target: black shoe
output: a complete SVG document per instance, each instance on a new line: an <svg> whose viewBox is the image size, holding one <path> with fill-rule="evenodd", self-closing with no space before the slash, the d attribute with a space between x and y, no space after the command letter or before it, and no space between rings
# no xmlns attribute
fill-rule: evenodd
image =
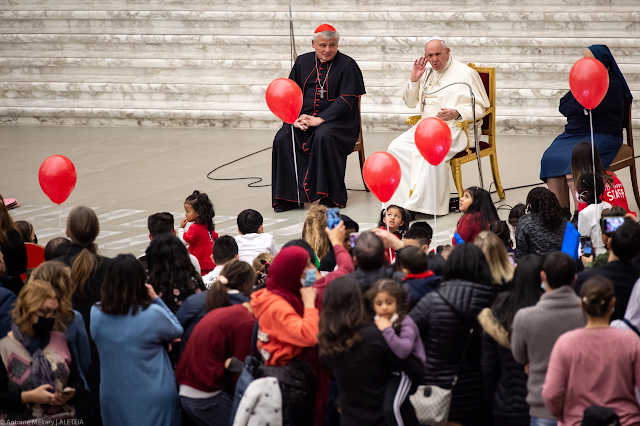
<svg viewBox="0 0 640 426"><path fill-rule="evenodd" d="M287 201L280 201L273 207L275 212L283 212L291 210L300 208L304 208L304 204L302 202L299 206L297 202Z"/></svg>
<svg viewBox="0 0 640 426"><path fill-rule="evenodd" d="M319 202L319 204L325 206L329 208L331 208L340 207L334 203L329 197L323 197Z"/></svg>

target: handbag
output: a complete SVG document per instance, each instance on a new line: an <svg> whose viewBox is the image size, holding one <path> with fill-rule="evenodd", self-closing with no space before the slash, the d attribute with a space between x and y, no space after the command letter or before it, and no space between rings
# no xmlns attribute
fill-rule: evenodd
<svg viewBox="0 0 640 426"><path fill-rule="evenodd" d="M438 426L446 426L448 422L448 418L452 397L452 391L457 382L459 374L466 356L474 329L471 327L460 362L458 366L453 380L451 389L446 389L433 385L424 385L418 386L416 392L409 397L410 401L414 408L417 418L421 425Z"/></svg>

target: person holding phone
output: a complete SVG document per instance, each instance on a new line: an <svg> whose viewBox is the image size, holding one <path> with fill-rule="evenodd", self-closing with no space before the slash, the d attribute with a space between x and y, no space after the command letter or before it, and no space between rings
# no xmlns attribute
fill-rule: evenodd
<svg viewBox="0 0 640 426"><path fill-rule="evenodd" d="M631 262L640 252L640 225L631 219L625 219L624 223L617 228L608 241L609 255L607 264L601 267L589 269L578 274L574 289L578 295L582 286L587 280L596 276L603 276L611 280L614 284L616 303L611 319L622 319L624 314L634 285L640 276L640 269ZM604 218L603 222L612 218Z"/></svg>
<svg viewBox="0 0 640 426"><path fill-rule="evenodd" d="M600 238L603 243L606 250L605 252L595 256L595 249L590 253L584 250L584 243L581 259L585 269L597 268L606 265L609 257L610 243L611 238L618 226L624 223L626 211L621 207L616 206L609 209L604 209L600 219L600 225L602 233ZM593 246L593 242L590 237L581 237L581 243L583 238L588 239Z"/></svg>
<svg viewBox="0 0 640 426"><path fill-rule="evenodd" d="M22 421L37 424L49 420L54 416L56 420L77 419L76 415L74 394L84 391L84 382L80 376L64 333L64 318L59 313L60 300L49 282L31 279L23 288L17 300L13 313L13 323L10 331L0 342L0 356L3 360L0 364L0 418L18 424Z"/></svg>

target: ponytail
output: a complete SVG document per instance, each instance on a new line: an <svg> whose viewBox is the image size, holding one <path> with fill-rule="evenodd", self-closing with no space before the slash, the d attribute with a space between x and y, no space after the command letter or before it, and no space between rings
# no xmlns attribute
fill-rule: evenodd
<svg viewBox="0 0 640 426"><path fill-rule="evenodd" d="M217 279L211 286L207 292L207 295L205 305L207 312L209 312L215 309L226 307L231 305L230 298L228 294L227 289L220 279ZM221 276L220 278L225 278Z"/></svg>
<svg viewBox="0 0 640 426"><path fill-rule="evenodd" d="M71 270L71 276L73 289L73 293L77 293L79 296L84 297L90 276L92 272L98 265L99 259L96 255L97 250L94 241L97 237L99 233L99 221L94 211L87 207L79 206L72 209L67 219L67 233L73 243L83 247L79 255L74 259Z"/></svg>
<svg viewBox="0 0 640 426"><path fill-rule="evenodd" d="M74 259L71 270L71 278L73 285L73 293L83 297L85 293L89 278L97 263L96 256L87 248L83 248L79 255Z"/></svg>

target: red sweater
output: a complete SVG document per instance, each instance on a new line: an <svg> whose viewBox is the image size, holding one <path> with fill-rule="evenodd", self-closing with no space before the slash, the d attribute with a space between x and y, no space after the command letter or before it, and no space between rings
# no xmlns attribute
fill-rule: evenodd
<svg viewBox="0 0 640 426"><path fill-rule="evenodd" d="M474 212L476 213L465 214L461 217L459 221L457 226L456 231L465 242L473 242L479 233L483 231L483 229L479 222L480 222L480 212ZM454 236L452 239L452 245L456 246L457 244Z"/></svg>
<svg viewBox="0 0 640 426"><path fill-rule="evenodd" d="M203 224L193 223L184 234L183 237L184 241L189 244L189 252L198 259L201 267L202 275L205 275L214 269L215 265L211 259L213 246L213 242L218 238L218 234L214 232L210 233L206 225Z"/></svg>
<svg viewBox="0 0 640 426"><path fill-rule="evenodd" d="M321 300L325 289L328 284L335 279L341 276L354 272L354 267L353 262L349 253L344 247L340 245L334 246L334 251L338 268L315 282L313 286L317 291L317 297Z"/></svg>
<svg viewBox="0 0 640 426"><path fill-rule="evenodd" d="M208 313L195 327L186 345L176 369L175 376L181 385L186 385L204 392L213 392L230 387L225 378L225 371L224 364L226 359L235 357L243 361L251 352L250 345L255 319L243 305L235 305L227 307L216 309Z"/></svg>
<svg viewBox="0 0 640 426"><path fill-rule="evenodd" d="M608 202L613 207L617 206L624 208L627 213L635 213L630 211L624 187L619 179L613 172L606 171L606 173L612 178L613 182L613 189L609 184L605 184L605 191L603 195L602 201ZM587 207L587 203L578 203L578 210L581 211Z"/></svg>

